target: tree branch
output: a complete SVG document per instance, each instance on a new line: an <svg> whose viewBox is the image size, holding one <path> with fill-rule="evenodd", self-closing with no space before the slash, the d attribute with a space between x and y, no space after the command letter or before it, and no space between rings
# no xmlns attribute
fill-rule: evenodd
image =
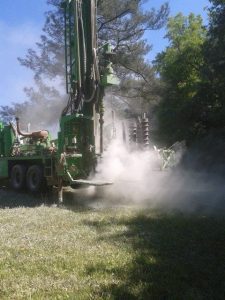
<svg viewBox="0 0 225 300"><path fill-rule="evenodd" d="M98 32L107 24L117 19L122 17L131 12L130 9L128 9L119 14L115 16L109 20L106 21L101 23L100 27L98 28Z"/></svg>
<svg viewBox="0 0 225 300"><path fill-rule="evenodd" d="M122 66L127 69L138 75L147 83L150 83L148 81L143 74L142 75L139 71L132 69L134 68L129 67L124 64L120 62L119 62L121 66Z"/></svg>

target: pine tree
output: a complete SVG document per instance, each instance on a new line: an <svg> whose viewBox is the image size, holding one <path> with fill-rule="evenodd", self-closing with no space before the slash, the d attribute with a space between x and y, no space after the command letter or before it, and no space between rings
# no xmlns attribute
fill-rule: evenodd
<svg viewBox="0 0 225 300"><path fill-rule="evenodd" d="M137 0L98 0L98 37L100 46L109 41L113 46L115 53L114 61L115 69L123 84L129 78L139 78L140 84L146 90L146 85L150 84L153 77L153 71L144 58L151 48L144 39L144 35L147 30L155 30L159 29L165 24L169 11L167 2L157 11L154 9L144 10L143 5L151 1ZM28 50L25 58L19 58L21 65L31 69L34 73L34 78L36 83L36 87L30 89L26 88L26 93L29 99L30 106L29 107L41 100L43 107L58 107L54 116L60 115L61 110L65 104L67 97L63 91L65 86L64 77L64 20L63 11L61 7L61 0L47 0L50 9L46 14L46 19L40 41L36 43L36 47ZM12 113L20 113L18 104L10 108ZM8 107L3 107L0 111L0 115L3 116ZM48 119L48 124L54 121L55 118ZM56 97L51 97L54 93Z"/></svg>

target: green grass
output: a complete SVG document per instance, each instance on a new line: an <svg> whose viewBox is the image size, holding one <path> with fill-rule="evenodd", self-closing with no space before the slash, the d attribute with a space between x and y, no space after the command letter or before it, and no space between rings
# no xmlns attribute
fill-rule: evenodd
<svg viewBox="0 0 225 300"><path fill-rule="evenodd" d="M177 213L166 214L150 210L144 210L133 208L90 209L83 207L79 207L75 210L53 207L40 206L32 208L0 209L0 299L225 299L225 218L219 217L196 215L187 216Z"/></svg>

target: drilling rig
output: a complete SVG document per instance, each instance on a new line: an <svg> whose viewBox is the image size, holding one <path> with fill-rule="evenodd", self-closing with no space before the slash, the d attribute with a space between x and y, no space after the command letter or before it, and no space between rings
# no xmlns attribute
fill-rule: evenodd
<svg viewBox="0 0 225 300"><path fill-rule="evenodd" d="M59 121L60 127L57 139L51 142L48 130L42 130L35 132L26 133L21 130L19 119L16 117L16 127L13 123L7 124L0 123L0 180L9 180L13 189L18 190L27 189L31 192L41 191L46 186L58 188L58 201L63 202L63 186L70 186L74 188L91 185L106 185L110 182L99 182L88 180L89 175L95 171L98 156L103 150L103 140L104 108L103 101L104 91L107 86L118 84L118 80L113 71L111 60L113 52L109 43L98 48L97 35L97 0L66 0L61 2L64 13L66 88L68 96L68 102L62 113ZM98 131L100 138L95 137ZM99 147L99 153L96 152Z"/></svg>

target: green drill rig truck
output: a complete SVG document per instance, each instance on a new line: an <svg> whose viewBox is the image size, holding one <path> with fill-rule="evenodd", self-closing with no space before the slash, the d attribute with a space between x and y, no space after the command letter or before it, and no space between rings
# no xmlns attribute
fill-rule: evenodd
<svg viewBox="0 0 225 300"><path fill-rule="evenodd" d="M60 129L57 140L51 141L49 132L45 130L25 133L21 131L19 119L16 119L16 125L0 123L0 180L9 180L12 188L16 190L27 189L32 192L42 191L46 186L57 186L59 195L59 201L62 202L62 191L64 186L71 186L75 188L85 185L104 185L108 182L95 182L88 180L89 175L95 170L97 160L96 145L99 144L100 154L103 150L103 99L105 86L117 84L117 79L113 73L110 59L112 54L111 48L108 43L98 48L97 41L96 19L97 11L97 0L66 0L61 2L65 18L65 57L66 79L66 89L69 96L68 104L63 111L60 120ZM99 139L95 139L98 126Z"/></svg>

